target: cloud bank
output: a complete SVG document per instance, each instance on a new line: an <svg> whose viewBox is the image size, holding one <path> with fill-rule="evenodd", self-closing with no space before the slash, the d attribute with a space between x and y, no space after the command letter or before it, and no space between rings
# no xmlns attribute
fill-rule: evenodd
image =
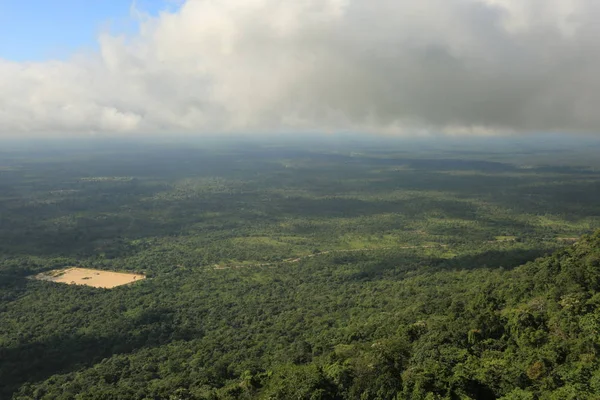
<svg viewBox="0 0 600 400"><path fill-rule="evenodd" d="M110 134L311 132L342 131L408 134L427 131L466 134L485 134L503 132L600 132L600 25L596 20L600 13L598 0L247 0L187 0L178 10L144 18L134 36L99 35L99 53L78 54L65 61L18 63L0 59L0 135L7 136L106 133Z"/></svg>

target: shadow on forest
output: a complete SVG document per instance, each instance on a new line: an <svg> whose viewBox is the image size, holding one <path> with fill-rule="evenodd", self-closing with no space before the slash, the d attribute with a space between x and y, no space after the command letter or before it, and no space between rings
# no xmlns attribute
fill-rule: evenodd
<svg viewBox="0 0 600 400"><path fill-rule="evenodd" d="M443 270L452 269L468 269L466 270L481 268L503 268L507 270L512 269L543 256L547 255L552 252L546 248L536 248L532 249L491 250L480 253L471 255L466 255L450 259L440 259L438 264L434 264L434 268Z"/></svg>
<svg viewBox="0 0 600 400"><path fill-rule="evenodd" d="M3 304L8 304L8 302L14 301L22 296L26 295L27 285L27 280L22 278L24 277L20 274L16 273L7 273L4 271L0 271L0 314L3 310Z"/></svg>
<svg viewBox="0 0 600 400"><path fill-rule="evenodd" d="M430 272L435 271L458 270L472 270L482 268L502 268L506 270L513 269L528 262L551 253L549 249L536 248L530 249L490 250L475 254L461 256L450 259L432 258L415 255L403 255L399 254L386 256L384 260L372 261L373 257L363 253L349 253L337 256L332 256L332 264L360 264L360 271L345 277L350 280L404 279L408 272L421 270Z"/></svg>
<svg viewBox="0 0 600 400"><path fill-rule="evenodd" d="M137 327L135 335L111 334L102 335L99 331L98 336L84 335L78 335L54 336L44 341L24 344L12 348L0 347L0 375L2 379L0 386L0 399L9 398L19 387L28 382L37 382L42 381L53 375L68 373L98 363L103 359L118 354L128 353L145 348L157 347L176 340L190 340L203 336L203 332L183 329L174 326L173 321L162 321L158 323Z"/></svg>

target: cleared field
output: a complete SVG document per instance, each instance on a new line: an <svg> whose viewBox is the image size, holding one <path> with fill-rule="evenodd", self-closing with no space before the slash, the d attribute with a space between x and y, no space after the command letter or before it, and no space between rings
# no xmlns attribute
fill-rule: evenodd
<svg viewBox="0 0 600 400"><path fill-rule="evenodd" d="M38 274L32 277L34 279L62 283L78 285L85 285L100 288L112 288L145 279L145 276L141 274L121 273L109 271L72 267L71 268L61 269Z"/></svg>

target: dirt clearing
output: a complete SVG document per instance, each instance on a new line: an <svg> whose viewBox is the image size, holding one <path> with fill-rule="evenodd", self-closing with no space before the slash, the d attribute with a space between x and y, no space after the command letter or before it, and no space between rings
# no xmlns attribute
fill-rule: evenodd
<svg viewBox="0 0 600 400"><path fill-rule="evenodd" d="M123 273L74 267L63 269L50 271L33 276L34 279L68 284L83 285L100 288L112 288L145 279L145 276L141 274Z"/></svg>

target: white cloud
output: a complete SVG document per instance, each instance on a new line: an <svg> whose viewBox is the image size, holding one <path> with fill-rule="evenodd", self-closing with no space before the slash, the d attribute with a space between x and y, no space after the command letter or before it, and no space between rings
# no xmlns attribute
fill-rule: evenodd
<svg viewBox="0 0 600 400"><path fill-rule="evenodd" d="M600 27L593 18L600 15L600 3L594 0L321 0L187 0L176 12L164 12L155 17L145 17L136 36L127 37L101 34L99 54L79 54L66 61L16 63L0 59L0 135L81 134L98 131L113 134L336 131L360 131L388 133L436 131L454 134L542 131L600 131L600 115L595 108L600 102Z"/></svg>

